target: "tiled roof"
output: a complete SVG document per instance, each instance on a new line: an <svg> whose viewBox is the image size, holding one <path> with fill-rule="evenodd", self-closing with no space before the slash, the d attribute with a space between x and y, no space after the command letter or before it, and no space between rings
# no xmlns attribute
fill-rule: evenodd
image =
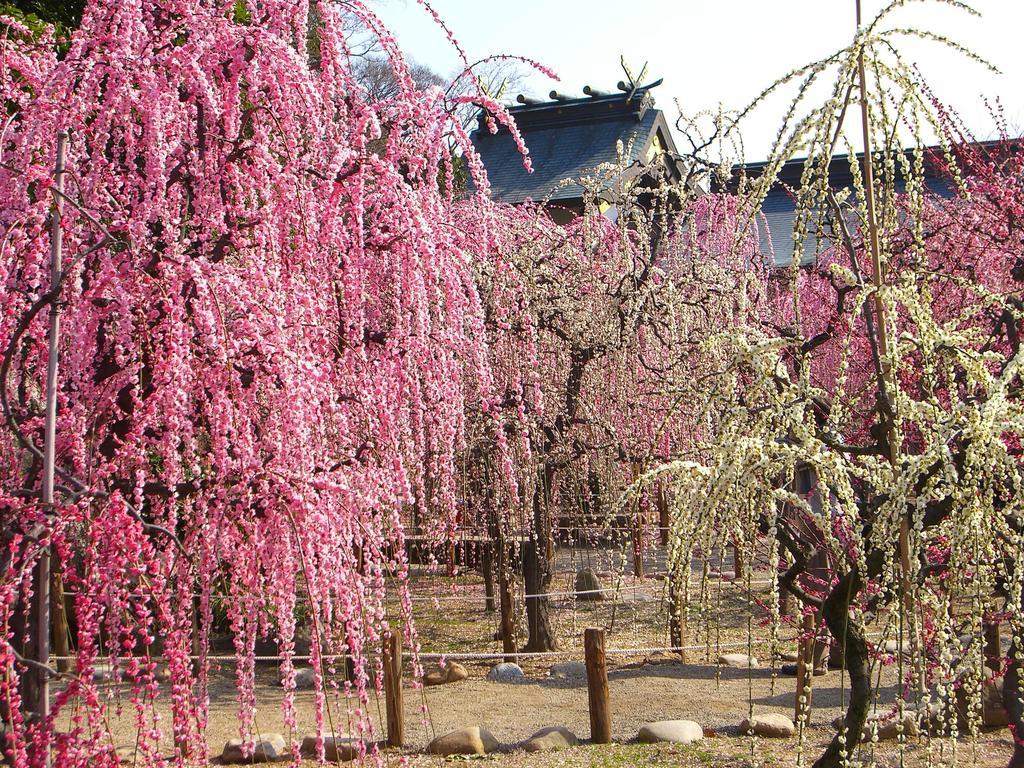
<svg viewBox="0 0 1024 768"><path fill-rule="evenodd" d="M479 131L474 133L473 140L485 166L494 199L511 203L519 203L528 199L539 201L549 197L553 200L579 198L584 191L577 183L562 187L552 194L555 187L562 179L577 179L591 172L602 163L616 163L617 140L631 151L626 164L631 164L647 146L658 114L657 110L648 110L640 120L628 115L606 122L594 122L565 126L556 126L528 131L524 135L533 167L533 173L527 173L511 135L506 130L494 135Z"/></svg>
<svg viewBox="0 0 1024 768"><path fill-rule="evenodd" d="M534 172L527 172L510 133L504 128L494 135L482 126L472 133L473 143L480 155L487 172L493 198L502 202L519 203L528 200L567 200L581 197L584 189L576 183L558 187L560 181L588 176L602 163L617 163L617 142L621 141L627 151L626 166L643 157L660 125L669 152L675 151L662 113L654 108L648 91L656 84L613 95L585 89L592 97L572 99L552 93L553 101L540 103L520 97L526 105L510 109L525 140Z"/></svg>

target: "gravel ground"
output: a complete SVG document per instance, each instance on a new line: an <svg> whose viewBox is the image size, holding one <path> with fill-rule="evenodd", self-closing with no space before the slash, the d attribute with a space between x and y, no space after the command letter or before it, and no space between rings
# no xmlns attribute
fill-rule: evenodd
<svg viewBox="0 0 1024 768"><path fill-rule="evenodd" d="M502 744L501 751L482 760L511 768L616 768L620 766L797 765L797 739L752 742L738 735L738 725L752 707L756 713L777 712L792 716L795 682L790 676L773 679L771 669L740 670L716 667L717 644L745 643L748 635L748 608L754 605L750 625L755 637L768 631L759 627L767 594L756 593L752 604L742 586L725 582L713 587L712 611L691 619L688 642L708 649L689 653L686 665L660 654L609 657L609 685L613 736L618 745L586 746L551 754L527 754L513 747L544 726L564 725L582 738L590 734L585 680L555 680L547 674L553 659L520 659L527 680L512 685L484 680L492 661L468 662L469 680L428 689L405 688L406 747L403 761L415 766L438 765L442 759L417 754L433 737L461 727L479 725L488 728ZM663 580L620 575L630 565L614 552L560 550L553 590L570 590L576 567L588 564L601 574L604 585L620 589L614 599L586 603L567 598L552 599L552 616L563 650L573 658L582 660L582 631L589 625L606 629L608 649L657 647L667 643ZM494 635L498 616L483 611L483 581L472 572L453 577L419 570L412 585L419 638L423 652L493 653L501 648ZM311 691L296 692L296 730L291 734L282 726L281 693L274 665L258 666L256 726L261 733L278 732L296 740L315 730L314 697ZM219 755L225 742L238 735L237 702L230 662L224 664L211 681L211 704L206 737L213 757ZM814 679L813 709L806 753L809 765L832 736L830 723L841 711L845 680L838 671ZM643 723L667 719L693 719L703 726L708 738L691 748L629 744ZM959 760L985 767L1005 765L1013 747L1006 729L982 736L975 750L965 742L958 747ZM131 707L111 708L110 721L117 747L126 747L135 741ZM354 733L360 712L338 699L331 704L333 730L340 735ZM880 745L870 754L877 765L900 765L893 745ZM880 709L894 698L892 667L883 670ZM921 743L908 746L905 765L924 765L927 748ZM371 698L368 715L378 735L384 702ZM649 550L648 575L663 569L663 550ZM949 757L951 747L933 742L933 754ZM769 657L767 646L761 643L752 650L765 663ZM165 694L156 708L169 723ZM388 765L398 765L397 753L384 753ZM781 637L790 639L795 631L783 627Z"/></svg>
<svg viewBox="0 0 1024 768"><path fill-rule="evenodd" d="M752 703L755 713L777 712L792 715L794 679L777 677L773 693L770 669L722 669L718 677L714 666L665 663L659 659L652 663L632 662L609 670L613 740L627 744L616 746L587 746L548 755L527 755L514 746L544 726L563 724L583 739L590 734L586 686L584 680L557 680L542 675L547 666L526 665L527 679L522 683L504 684L482 680L486 666L471 666L469 680L437 687L405 690L406 750L414 765L438 764L439 758L417 755L432 737L462 727L478 724L489 729L502 744L502 752L485 759L506 766L579 766L738 765L750 765L751 743L736 728ZM812 759L832 735L828 724L840 711L842 681L839 671L814 679L813 711L806 755ZM709 738L690 749L629 744L643 723L666 719L694 719L704 727ZM208 733L211 755L219 755L223 742L237 735L233 685L227 674L215 680ZM273 668L260 669L258 728L263 732L282 732L280 711L281 689L273 684ZM1005 765L1012 748L1007 730L984 734L975 757L980 766ZM796 765L797 739L775 741L759 740L754 753L762 765ZM297 721L296 740L314 729L313 693L305 691L296 693ZM898 765L898 756L891 744L876 748L875 761L880 765ZM355 732L348 715L340 708L333 711L335 731L341 734ZM119 747L132 743L132 729L127 721L114 723ZM907 753L909 765L924 764L925 745L913 744ZM380 720L377 702L371 699L369 716L379 734ZM971 746L960 744L960 760L970 762ZM883 698L892 698L893 688L883 689Z"/></svg>

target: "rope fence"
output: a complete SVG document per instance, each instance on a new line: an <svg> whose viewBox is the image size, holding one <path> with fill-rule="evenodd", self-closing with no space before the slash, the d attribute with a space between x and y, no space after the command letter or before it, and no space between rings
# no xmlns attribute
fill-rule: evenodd
<svg viewBox="0 0 1024 768"><path fill-rule="evenodd" d="M505 659L510 656L518 658L556 658L579 659L584 657L583 650L572 650L536 652L478 652L456 653L426 652L415 653L408 651L402 653L403 658L432 660L439 659L462 661ZM646 655L656 653L675 653L679 652L761 647L771 644L771 639L752 639L732 642L678 646L633 647L605 649L605 655L614 656ZM189 660L199 660L203 658L209 661L237 661L236 655L188 655ZM134 658L161 661L167 657L157 655L146 657L117 657L106 655L95 659L109 661L117 658L123 660ZM324 661L348 660L356 657L350 654L323 654L318 657ZM285 654L255 655L254 661L284 661ZM288 657L291 661L313 661L313 655L292 655ZM49 657L54 661L76 661L78 656L54 656ZM801 639L799 635L778 639L779 644L791 643ZM879 639L886 635L881 632L865 634L866 639ZM362 658L375 659L378 654L367 654Z"/></svg>
<svg viewBox="0 0 1024 768"><path fill-rule="evenodd" d="M521 596L526 599L566 597L575 597L588 595L617 593L624 594L643 594L654 597L659 595L663 590L647 587L622 586L606 588L585 590L569 590L527 594ZM476 593L461 595L414 595L409 598L415 602L459 602L480 597ZM712 577L710 580L738 587L753 586L767 586L773 583L769 579L747 581L735 578ZM77 596L86 595L99 598L103 593L66 590L62 593L66 596ZM225 602L250 598L213 594L209 599ZM149 593L129 593L128 597L144 598L153 596ZM201 593L192 593L188 596L194 599L202 598ZM648 578L657 579L661 574Z"/></svg>
<svg viewBox="0 0 1024 768"><path fill-rule="evenodd" d="M580 659L584 658L583 650L566 650L562 651L530 652L489 652L455 653L424 652L416 653L406 651L402 653L403 658L426 660L442 659L459 661L488 660L504 659L509 656L526 659L531 658L553 658ZM647 655L655 653L676 653L688 651L703 651L710 647L706 644L700 645L623 648L605 649L605 655L616 656ZM712 650L761 646L769 644L769 639L712 644ZM186 658L193 660L205 659L209 661L237 661L236 655L190 655ZM324 654L318 657L323 661L347 660L355 657L350 654ZM253 657L255 661L284 661L285 654L257 655ZM109 661L116 659L143 658L154 661L163 661L165 656L135 657L115 657L107 655L95 658ZM310 655L293 655L288 657L292 661L311 661L315 658ZM77 656L50 656L53 661L77 660ZM779 639L780 643L794 642L797 636L791 638ZM366 654L364 658L375 659L377 654Z"/></svg>

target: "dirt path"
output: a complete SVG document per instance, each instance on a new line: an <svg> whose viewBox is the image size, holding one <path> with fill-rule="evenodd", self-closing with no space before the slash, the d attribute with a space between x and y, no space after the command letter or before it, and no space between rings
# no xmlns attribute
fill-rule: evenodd
<svg viewBox="0 0 1024 768"><path fill-rule="evenodd" d="M740 765L749 760L749 741L739 735L737 726L752 704L755 713L778 712L792 716L794 678L777 677L773 691L770 669L743 670L722 668L716 678L716 667L675 663L636 663L618 666L609 672L613 738L619 742L632 742L641 724L662 719L694 719L710 732L699 749L628 746L602 754L606 747L584 747L561 754L558 764L566 766L656 764L663 759L677 765L696 760L695 764ZM546 675L546 665L527 665L527 679L520 683L496 683L483 679L487 666L470 666L470 680L426 689L405 688L406 754L420 752L433 737L461 727L479 724L489 729L502 744L504 754L490 759L511 765L548 765L553 758L512 752L514 746L544 726L563 724L584 740L590 733L585 680L556 680ZM844 695L842 675L835 671L814 680L814 706L808 751L810 757L831 737L830 721L839 714ZM225 741L237 736L238 724L232 679L225 673L214 680L208 734L211 755L218 756ZM274 684L274 668L260 668L258 727L262 732L282 732L281 689ZM978 758L982 766L1004 765L1012 748L1006 730L985 735ZM297 727L293 735L298 740L315 729L314 696L310 691L296 693ZM758 750L773 759L764 764L795 765L795 738L781 742L765 742ZM342 707L332 706L335 733L355 735L359 713L353 702L351 716ZM120 747L132 743L133 729L127 720L114 726ZM380 737L382 702L371 699L368 715L376 733ZM891 685L882 690L883 702L892 700L894 689ZM926 751L920 744L910 751L923 761ZM881 745L878 755L894 754L892 745ZM437 763L437 758L417 757L413 763ZM610 765L608 755L618 755Z"/></svg>

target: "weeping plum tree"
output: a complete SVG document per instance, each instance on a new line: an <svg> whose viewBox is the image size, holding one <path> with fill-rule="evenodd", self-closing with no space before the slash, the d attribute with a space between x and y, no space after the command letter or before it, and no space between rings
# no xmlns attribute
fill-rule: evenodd
<svg viewBox="0 0 1024 768"><path fill-rule="evenodd" d="M343 686L364 702L375 671L365 660L383 632L410 623L400 514L417 501L441 530L455 527L456 457L462 449L469 400L486 416L494 410L482 311L466 249L455 237L450 141L462 142L479 190L487 185L461 127L451 119L440 88L416 89L393 38L359 2L344 4L377 39L395 74L396 91L390 98L369 99L352 71L339 5L295 0L143 3L98 0L88 3L67 51L58 61L51 40L4 16L0 85L7 113L0 142L0 240L3 433L0 440L2 542L0 684L8 759L17 766L40 765L48 751L59 766L113 765L107 698L91 679L104 656L130 685L142 764L205 762L207 658L216 591L235 639L241 734L253 737L255 642L271 636L281 649L285 722L294 725L292 656L299 608L308 615L318 730L325 730L345 705L326 687L337 654L354 654L356 675ZM33 568L48 552L73 599L74 665L48 711L23 698L28 678L42 691L54 672L34 637L26 609L40 589ZM63 315L57 349L56 498L51 506L40 501L49 315ZM67 135L63 193L55 184L53 171L59 135ZM63 271L50 274L53 227L63 235ZM390 576L397 576L400 612L390 615L383 604ZM171 680L170 696L156 684L156 654L165 657ZM173 716L160 723L155 706L167 697ZM493 115L508 123L502 107L479 93ZM490 232L484 225L477 247L486 249ZM505 436L495 429L499 457Z"/></svg>
<svg viewBox="0 0 1024 768"><path fill-rule="evenodd" d="M905 711L941 734L976 733L981 720L985 661L979 637L994 596L1006 596L1014 648L1020 648L1021 439L1020 316L1020 163L1012 144L986 152L949 149L952 123L897 52L894 40L910 31L884 28L898 1L861 27L851 47L793 74L801 84L789 114L796 115L807 92L830 71L829 101L783 127L766 175L742 185L734 227L738 244L750 238L749 224L783 161L799 149L808 153L799 190L791 267L770 280L759 317L709 338L707 349L722 365L692 393L709 422L695 458L682 458L663 467L674 478L673 561L679 591L690 597L690 557L736 539L746 548L763 545L771 563L789 563L772 577L773 593L781 586L796 593L810 613L819 615L843 651L850 687L846 719L816 766L840 766L854 756L878 690L871 678L881 654L868 638L869 623L898 639L898 694L889 711L902 722ZM836 149L849 152L853 189L830 188L829 168ZM953 200L931 195L923 182L927 163L946 168ZM1016 663L1004 695L1019 724ZM929 152L922 148L930 131L941 137L943 149ZM824 579L806 579L814 561L828 563ZM967 702L965 718L957 717L958 700ZM902 141L908 132L916 147L905 151ZM769 601L773 626L777 626L776 600ZM965 632L976 639L964 649L960 638ZM863 162L855 153L867 144Z"/></svg>
<svg viewBox="0 0 1024 768"><path fill-rule="evenodd" d="M723 264L707 253L728 248L714 240L716 214L695 192L697 178L672 187L660 183L655 166L623 183L626 169L617 163L600 168L583 184L587 190L585 212L563 226L554 222L542 207L500 207L493 259L479 261L479 281L487 310L488 346L503 405L527 431L516 434L515 462L520 494L505 506L486 494L470 493L469 498L499 514L501 531L528 531L524 554L525 588L528 596L550 592L553 574L553 525L555 516L581 512L594 523L606 524L623 512L618 498L640 467L665 459L691 442L692 418L682 418L674 382L686 380L698 366L697 343L714 328L731 322L737 296L715 287L734 283L720 280ZM526 600L527 650L552 650L558 641L543 597ZM600 202L613 194L619 216L613 221L601 213ZM492 429L481 432L475 461L486 460Z"/></svg>

